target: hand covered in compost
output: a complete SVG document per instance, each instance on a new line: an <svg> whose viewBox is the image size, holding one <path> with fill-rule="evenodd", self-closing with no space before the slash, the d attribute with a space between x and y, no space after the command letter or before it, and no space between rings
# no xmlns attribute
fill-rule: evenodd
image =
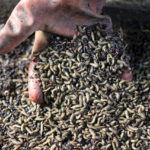
<svg viewBox="0 0 150 150"><path fill-rule="evenodd" d="M4 27L0 31L0 54L4 54L11 51L26 39L33 33L37 31L35 35L35 40L32 51L32 55L36 52L41 51L48 43L45 31L68 37L72 38L75 31L77 25L91 25L97 23L106 26L106 29L111 32L112 28L111 19L107 16L101 15L101 11L105 0L48 0L21 0L14 9L6 23ZM36 62L31 61L29 68L28 82L29 96L31 100L37 103L43 103L43 95L40 87L40 83L35 79L33 72L33 68ZM130 73L126 72L123 76L123 78L129 79Z"/></svg>

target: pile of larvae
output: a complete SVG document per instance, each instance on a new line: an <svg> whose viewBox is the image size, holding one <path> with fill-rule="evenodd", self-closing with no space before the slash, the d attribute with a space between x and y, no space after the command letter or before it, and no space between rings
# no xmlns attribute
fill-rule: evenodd
<svg viewBox="0 0 150 150"><path fill-rule="evenodd" d="M34 68L34 74L39 82L41 83L41 87L43 91L45 100L47 103L50 102L55 106L61 107L63 101L65 101L66 97L71 97L68 95L78 95L78 96L70 99L74 104L79 104L79 99L79 95L85 94L87 93L91 98L85 101L87 104L93 102L93 98L90 93L89 89L93 90L98 93L94 96L101 96L106 99L111 94L115 95L110 97L114 98L117 96L119 100L120 94L114 94L112 93L118 88L115 84L116 81L120 81L125 82L125 81L120 80L121 75L123 74L124 70L131 70L128 62L129 58L125 53L125 47L122 39L120 34L115 33L109 34L104 30L103 30L97 25L88 27L84 27L78 26L78 36L74 36L73 40L62 40L58 37L56 41L47 49L40 53L37 53L33 59L38 60L38 64Z"/></svg>
<svg viewBox="0 0 150 150"><path fill-rule="evenodd" d="M125 52L126 47L120 33L108 33L97 24L89 27L83 26L77 26L77 33L72 40L62 40L58 36L56 40L49 48L37 55L38 59L38 63L34 69L36 77L41 84L45 102L51 107L51 115L50 120L54 122L54 126L49 132L54 132L54 139L51 141L64 149L80 148L87 149L126 149L130 148L135 149L146 148L150 146L149 139L150 141L150 128L145 126L147 122L145 122L146 118L150 116L150 114L148 114L150 102L144 100L150 98L150 96L144 97L144 93L150 93L149 84L143 81L141 87L135 82L129 82L120 78L124 71L125 70L132 70L129 66L129 57ZM145 102L148 105L144 105Z"/></svg>
<svg viewBox="0 0 150 150"><path fill-rule="evenodd" d="M150 60L150 55L145 54L140 63L137 70L133 70L129 65L130 58L126 53L126 46L123 41L122 35L118 32L108 33L97 24L92 26L78 26L76 33L72 39L57 36L50 43L50 45L47 49L36 55L34 59L38 61L34 69L34 74L41 84L41 88L44 95L45 104L38 105L26 99L27 91L27 83L23 77L27 75L25 71L21 71L24 67L20 68L19 72L15 72L17 78L9 82L17 86L14 92L12 87L11 90L3 90L5 84L0 84L0 88L5 92L1 94L2 98L0 102L0 126L2 130L0 132L0 146L3 150L7 149L11 149L15 150L20 149L27 150L31 149L38 150L129 150L148 150L150 147ZM121 79L124 70L133 71L134 78L131 82ZM20 77L24 79L17 79Z"/></svg>

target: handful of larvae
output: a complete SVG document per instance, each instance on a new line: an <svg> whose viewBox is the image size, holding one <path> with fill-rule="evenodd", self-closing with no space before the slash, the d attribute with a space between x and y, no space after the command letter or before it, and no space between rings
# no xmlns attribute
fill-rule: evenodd
<svg viewBox="0 0 150 150"><path fill-rule="evenodd" d="M66 38L58 37L51 43L51 46L41 53L36 55L34 59L38 59L38 63L35 67L34 70L36 78L40 81L44 96L45 101L50 108L51 115L50 119L53 123L51 126L52 130L44 134L48 136L50 132L55 132L55 136L51 139L52 145L51 149L59 148L64 150L79 149L83 149L88 150L92 149L97 150L101 149L104 150L111 149L115 150L120 149L124 150L129 149L148 149L150 146L149 139L150 141L150 129L146 118L150 118L150 100L150 83L144 81L150 76L137 76L137 78L131 82L128 82L119 78L122 74L124 69L132 70L131 69L128 62L130 57L125 52L126 45L124 45L122 37L120 33L108 33L97 24L92 26L77 26L77 33L72 40ZM143 60L143 67L147 68L149 64L145 58L145 63Z"/></svg>
<svg viewBox="0 0 150 150"><path fill-rule="evenodd" d="M103 29L101 29L99 25L88 26L90 27L81 26L77 26L78 35L74 36L73 40L65 39L61 40L61 38L57 36L55 42L51 44L51 46L41 53L36 54L35 58L39 57L38 60L38 65L35 66L34 70L36 78L41 82L41 86L44 94L45 102L50 102L56 105L60 105L62 97L69 94L73 94L77 92L81 92L87 88L91 89L93 85L93 87L97 89L96 92L101 92L105 95L104 91L107 91L107 87L110 92L117 88L112 84L117 81L122 74L125 69L131 70L128 61L128 57L125 53L125 47L120 33L115 33L109 34Z"/></svg>

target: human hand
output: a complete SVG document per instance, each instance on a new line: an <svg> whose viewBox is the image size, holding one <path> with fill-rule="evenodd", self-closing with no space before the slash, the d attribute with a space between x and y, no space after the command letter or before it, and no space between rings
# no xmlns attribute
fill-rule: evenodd
<svg viewBox="0 0 150 150"><path fill-rule="evenodd" d="M103 26L105 26L107 31L110 32L112 31L112 25L111 20L108 16L104 16L100 14L105 0L100 0L96 1L90 0L71 0L73 1L67 0L38 0L38 2L34 0L21 0L18 4L13 11L6 24L0 32L0 54L8 53L12 50L22 42L35 31L42 30L37 32L37 34L32 51L32 56L34 52L41 51L48 43L45 31L72 38L76 30L75 30L77 25L91 25L97 23ZM31 61L29 68L28 85L29 92L29 96L31 100L37 103L43 103L43 96L40 88L40 84L35 78L33 74L33 68L36 64L36 62ZM126 73L129 71L125 71L125 74L123 74L122 78L126 78L127 80L131 80L131 73Z"/></svg>
<svg viewBox="0 0 150 150"><path fill-rule="evenodd" d="M39 0L21 0L14 9L12 13L7 21L5 25L0 31L0 54L4 54L9 52L12 50L31 35L34 31L40 30L54 33L60 35L66 36L68 37L72 37L75 31L76 27L76 25L90 25L98 22L102 25L104 25L110 30L112 29L111 24L111 19L107 16L100 15L105 0L100 0L96 1L90 0Z"/></svg>

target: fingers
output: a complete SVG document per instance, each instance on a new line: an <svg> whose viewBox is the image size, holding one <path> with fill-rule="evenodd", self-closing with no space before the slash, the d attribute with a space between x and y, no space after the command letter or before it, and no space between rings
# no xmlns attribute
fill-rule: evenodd
<svg viewBox="0 0 150 150"><path fill-rule="evenodd" d="M104 25L108 31L112 31L112 23L110 17L102 15L101 16L99 11L103 8L102 7L104 2L104 0L99 1L101 0L95 1L90 0L87 2L86 0L82 0L76 1L75 0L71 1L73 3L65 2L67 1L62 0L63 2L62 7L59 7L58 11L57 9L57 13L51 13L51 11L50 10L46 10L50 13L45 14L45 16L43 19L43 23L46 25L42 27L44 31L51 32L60 35L72 38L76 30L76 26L79 25L91 25L99 23L100 25ZM67 8L69 7L70 9ZM79 5L78 3L79 1ZM68 12L69 10L69 14Z"/></svg>
<svg viewBox="0 0 150 150"><path fill-rule="evenodd" d="M126 69L125 68L123 75L122 73L121 78L128 81L132 81L133 79L133 77L132 72Z"/></svg>
<svg viewBox="0 0 150 150"><path fill-rule="evenodd" d="M112 22L111 18L109 16L105 15L103 21L101 22L100 23L106 27L106 31L111 33L113 31Z"/></svg>
<svg viewBox="0 0 150 150"><path fill-rule="evenodd" d="M40 86L40 82L35 78L33 69L36 64L36 62L32 62L34 61L30 62L28 76L28 84L29 98L34 102L38 104L39 104L43 103L44 99L43 98L43 94Z"/></svg>
<svg viewBox="0 0 150 150"><path fill-rule="evenodd" d="M110 32L112 31L112 26L111 19L109 17L105 16L93 17L92 15L92 17L87 15L78 13L79 14L73 14L73 15L66 18L65 17L61 17L61 20L60 18L56 19L53 23L49 24L49 22L46 23L47 25L45 29L43 30L50 32L60 35L72 38L76 31L76 29L77 25L81 25L79 26L86 25L88 26L99 23L100 25L104 26L107 31ZM69 18L71 19L68 19Z"/></svg>
<svg viewBox="0 0 150 150"><path fill-rule="evenodd" d="M34 61L31 61L29 66L28 79L28 84L29 98L34 102L38 104L40 104L44 102L44 99L41 87L41 83L37 80L34 74L34 66L38 63ZM47 33L42 31L36 31L35 35L35 39L34 44L32 50L31 59L34 55L34 53L39 52L48 45L47 37Z"/></svg>
<svg viewBox="0 0 150 150"><path fill-rule="evenodd" d="M35 32L35 39L32 50L32 56L35 52L36 53L40 51L48 45L48 39L47 41L48 37L48 36L46 32L39 30Z"/></svg>
<svg viewBox="0 0 150 150"><path fill-rule="evenodd" d="M91 2L91 0L87 0L87 3L90 5L88 5L90 9L94 10L92 11L98 14L100 14L102 10L103 6L106 1L107 0L97 0L96 2L92 0Z"/></svg>

